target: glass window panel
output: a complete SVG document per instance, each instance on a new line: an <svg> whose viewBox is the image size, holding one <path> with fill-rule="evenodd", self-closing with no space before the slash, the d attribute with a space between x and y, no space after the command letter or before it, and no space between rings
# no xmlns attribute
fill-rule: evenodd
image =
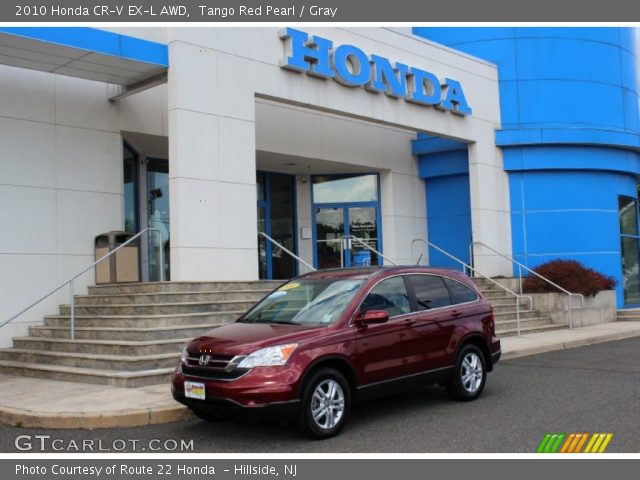
<svg viewBox="0 0 640 480"><path fill-rule="evenodd" d="M632 237L621 237L623 285L624 300L625 304L630 305L640 304L640 272L639 265L640 239Z"/></svg>
<svg viewBox="0 0 640 480"><path fill-rule="evenodd" d="M620 196L618 198L620 226L621 233L625 235L638 235L637 212L637 204L636 200L630 197Z"/></svg>
<svg viewBox="0 0 640 480"><path fill-rule="evenodd" d="M418 310L427 310L447 306L451 304L449 293L441 277L434 275L409 275L408 279L413 288L418 306Z"/></svg>
<svg viewBox="0 0 640 480"><path fill-rule="evenodd" d="M371 310L385 310L392 317L405 314L410 313L410 307L409 298L405 283L402 277L398 276L384 280L374 287L361 304L360 310L361 314Z"/></svg>
<svg viewBox="0 0 640 480"><path fill-rule="evenodd" d="M313 178L313 201L317 203L357 202L378 201L378 189L377 174L345 177L325 176L318 176Z"/></svg>
<svg viewBox="0 0 640 480"><path fill-rule="evenodd" d="M342 240L344 227L343 208L319 208L315 209L316 221L317 263L319 269L332 268L336 268L341 266L341 250L340 245Z"/></svg>
<svg viewBox="0 0 640 480"><path fill-rule="evenodd" d="M377 213L376 208L370 207L356 207L354 208L349 208L349 233L358 238L364 243L375 250L378 250L377 227ZM349 253L351 256L351 266L357 266L378 265L379 260L376 253L366 248L360 243L356 241L352 241Z"/></svg>
<svg viewBox="0 0 640 480"><path fill-rule="evenodd" d="M137 158L135 154L125 146L123 152L124 152L123 163L124 185L124 230L133 233L138 232L137 217L138 204L136 196L137 189L136 184L137 177L136 173L137 163Z"/></svg>
<svg viewBox="0 0 640 480"><path fill-rule="evenodd" d="M264 201L265 199L265 175L262 173L257 173L257 200L260 201Z"/></svg>
<svg viewBox="0 0 640 480"><path fill-rule="evenodd" d="M165 281L170 278L170 273L169 269L170 261L169 255L170 249L169 183L168 172L168 161L164 160L149 159L147 167L147 189L148 211L148 223L149 227L159 230L162 237L161 241L157 234L151 236L149 261L150 265L150 280L160 280L160 268L163 268ZM160 266L158 263L160 257L158 251L162 247L164 265Z"/></svg>
<svg viewBox="0 0 640 480"><path fill-rule="evenodd" d="M264 237L259 235L258 238L259 267L259 279L266 279L268 276L267 259L266 252L267 246L267 242ZM258 231L264 233L266 232L265 209L264 207L257 207L258 221Z"/></svg>
<svg viewBox="0 0 640 480"><path fill-rule="evenodd" d="M270 235L277 241L291 251L295 251L294 228L293 188L292 177L285 175L280 175L270 174L270 223L271 231ZM288 279L295 276L295 260L277 246L273 246L272 251L272 279Z"/></svg>
<svg viewBox="0 0 640 480"><path fill-rule="evenodd" d="M471 289L465 285L460 282L444 277L443 276L444 281L448 288L452 298L452 303L457 304L466 303L474 301L478 299L478 295Z"/></svg>

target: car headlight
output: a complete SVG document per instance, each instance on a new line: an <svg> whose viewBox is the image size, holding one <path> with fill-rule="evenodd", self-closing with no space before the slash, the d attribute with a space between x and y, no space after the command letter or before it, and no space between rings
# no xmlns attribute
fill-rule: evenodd
<svg viewBox="0 0 640 480"><path fill-rule="evenodd" d="M185 345L181 353L181 363L186 365L188 356L187 345Z"/></svg>
<svg viewBox="0 0 640 480"><path fill-rule="evenodd" d="M246 357L238 364L237 368L245 368L245 369L264 366L275 366L284 365L288 360L298 345L296 342L292 344L280 345L261 349L252 353Z"/></svg>

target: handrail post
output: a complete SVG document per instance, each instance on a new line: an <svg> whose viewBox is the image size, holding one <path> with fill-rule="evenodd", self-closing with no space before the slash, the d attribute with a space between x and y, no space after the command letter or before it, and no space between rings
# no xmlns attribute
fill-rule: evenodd
<svg viewBox="0 0 640 480"><path fill-rule="evenodd" d="M74 282L72 279L69 283L70 287L70 337L72 341L75 340L75 309L74 286Z"/></svg>
<svg viewBox="0 0 640 480"><path fill-rule="evenodd" d="M520 323L520 297L516 297L516 320L517 326L516 324L517 330L517 336L521 336Z"/></svg>
<svg viewBox="0 0 640 480"><path fill-rule="evenodd" d="M341 268L345 268L344 267L345 242L348 240L345 238L341 238L340 241L340 264Z"/></svg>
<svg viewBox="0 0 640 480"><path fill-rule="evenodd" d="M519 264L518 266L519 272L519 287L520 295L524 294L523 293L523 281L522 272L522 268Z"/></svg>
<svg viewBox="0 0 640 480"><path fill-rule="evenodd" d="M570 294L567 298L568 303L569 323L569 328L571 329L573 328L572 309L572 298Z"/></svg>
<svg viewBox="0 0 640 480"><path fill-rule="evenodd" d="M159 240L159 248L158 246L159 252L159 282L163 282L165 278L164 271L164 261L163 242L162 234L159 229L152 229L148 231L149 243L152 244L150 239L152 231L158 234Z"/></svg>

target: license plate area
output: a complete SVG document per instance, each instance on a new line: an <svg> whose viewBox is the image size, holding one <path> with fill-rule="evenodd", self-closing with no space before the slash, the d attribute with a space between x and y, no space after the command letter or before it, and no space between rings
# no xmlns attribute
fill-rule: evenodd
<svg viewBox="0 0 640 480"><path fill-rule="evenodd" d="M184 386L185 397L190 398L204 400L206 399L206 391L204 383L197 382L185 381Z"/></svg>

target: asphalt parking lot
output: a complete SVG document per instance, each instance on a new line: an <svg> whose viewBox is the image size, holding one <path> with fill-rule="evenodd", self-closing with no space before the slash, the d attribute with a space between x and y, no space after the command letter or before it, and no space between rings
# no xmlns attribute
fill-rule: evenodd
<svg viewBox="0 0 640 480"><path fill-rule="evenodd" d="M512 452L533 453L546 432L611 432L614 436L606 452L640 452L640 337L619 341L537 355L499 363L490 375L483 396L475 402L459 403L450 400L443 388L431 387L358 405L353 408L350 420L340 436L324 441L312 441L300 436L294 427L268 421L226 421L215 423L193 421L140 428L62 431L0 427L0 451L16 453L15 438L20 435L51 435L47 442L49 452L52 439L60 439L57 445L65 450L86 440L93 440L94 448L111 448L114 444L119 451L126 442L126 451L132 451L133 439L138 452L149 452L149 439L159 440L152 445L160 448L168 440L193 440L193 452L303 452L307 453L366 452L465 452ZM33 440L34 452L41 452L38 441Z"/></svg>

